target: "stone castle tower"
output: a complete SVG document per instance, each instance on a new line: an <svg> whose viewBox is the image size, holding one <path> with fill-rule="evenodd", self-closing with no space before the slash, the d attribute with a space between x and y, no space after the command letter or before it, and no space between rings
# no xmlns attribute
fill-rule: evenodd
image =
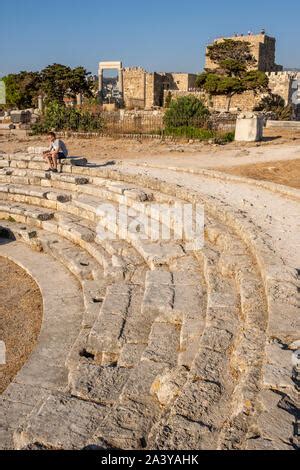
<svg viewBox="0 0 300 470"><path fill-rule="evenodd" d="M243 36L236 36L228 38L220 38L215 40L214 43L218 43L224 41L224 39L231 39L237 41L242 41L250 43L251 53L255 58L257 62L254 66L250 67L253 69L258 70L265 72L275 72L282 71L283 67L275 63L276 39L265 34L262 33L257 35L251 34ZM206 54L206 59L205 68L210 69L217 69L217 64L210 60Z"/></svg>

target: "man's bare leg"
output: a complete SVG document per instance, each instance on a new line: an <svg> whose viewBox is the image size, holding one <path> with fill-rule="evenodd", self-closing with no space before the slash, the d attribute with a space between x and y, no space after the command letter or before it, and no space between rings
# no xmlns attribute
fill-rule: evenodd
<svg viewBox="0 0 300 470"><path fill-rule="evenodd" d="M53 164L52 168L57 171L57 167L58 153L56 152L51 152L52 162L52 166Z"/></svg>
<svg viewBox="0 0 300 470"><path fill-rule="evenodd" d="M47 161L48 163L48 170L52 169L53 165L52 161L51 154L50 152L45 152L43 153L43 157L46 163Z"/></svg>
<svg viewBox="0 0 300 470"><path fill-rule="evenodd" d="M48 162L49 164L49 168L52 169L54 168L52 157L51 152L47 157Z"/></svg>

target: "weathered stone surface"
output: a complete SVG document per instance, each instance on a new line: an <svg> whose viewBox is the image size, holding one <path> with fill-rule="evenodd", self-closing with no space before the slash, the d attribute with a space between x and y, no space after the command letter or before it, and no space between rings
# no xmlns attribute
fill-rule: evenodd
<svg viewBox="0 0 300 470"><path fill-rule="evenodd" d="M164 323L154 322L151 331L147 348L144 350L142 358L153 362L162 363L166 363L173 367L177 364L177 360L179 347L179 340L180 328L176 325L168 323Z"/></svg>
<svg viewBox="0 0 300 470"><path fill-rule="evenodd" d="M151 449L178 450L198 449L199 450L216 449L216 435L210 431L209 427L206 426L193 420L186 419L185 417L178 415L173 415L166 423L162 424L156 436L151 439L149 444Z"/></svg>
<svg viewBox="0 0 300 470"><path fill-rule="evenodd" d="M224 412L221 407L224 391L220 385L216 383L213 383L201 380L196 380L193 382L187 382L183 388L180 395L174 405L172 412L183 416L192 421L196 421L204 423L205 425L215 427L221 424L225 417Z"/></svg>
<svg viewBox="0 0 300 470"><path fill-rule="evenodd" d="M168 364L161 363L157 363L150 361L144 360L139 363L138 366L133 369L126 384L123 389L121 396L121 400L125 401L128 399L134 400L138 400L139 402L146 403L150 401L153 402L150 391L153 383L157 376L163 372L164 370L168 370Z"/></svg>
<svg viewBox="0 0 300 470"><path fill-rule="evenodd" d="M118 355L123 344L122 333L130 304L131 290L128 285L113 285L108 288L100 313L90 333L88 346L90 351L94 353L112 353Z"/></svg>
<svg viewBox="0 0 300 470"><path fill-rule="evenodd" d="M70 375L69 383L72 395L85 400L105 405L113 405L118 398L121 391L129 375L130 371L124 368L118 367L102 367L91 364L87 364L76 367L78 368Z"/></svg>
<svg viewBox="0 0 300 470"><path fill-rule="evenodd" d="M261 411L257 418L257 425L262 438L273 442L275 447L281 448L282 444L290 445L294 433L293 424L293 416L285 410L280 408L278 406L282 396L269 390L261 392L259 398L261 405Z"/></svg>
<svg viewBox="0 0 300 470"><path fill-rule="evenodd" d="M157 405L154 403L148 406L143 404L138 401L127 400L111 412L104 421L103 420L93 438L93 442L96 444L103 439L112 446L121 449L140 449L145 447L147 436L159 412Z"/></svg>
<svg viewBox="0 0 300 470"><path fill-rule="evenodd" d="M8 432L13 430L19 423L21 421L31 412L33 407L32 405L20 402L18 403L9 401L1 397L0 402L0 418L1 428L4 432L5 429Z"/></svg>
<svg viewBox="0 0 300 470"><path fill-rule="evenodd" d="M42 405L33 410L30 416L26 421L14 435L14 442L17 449L20 449L31 444L39 444L44 446L49 449L65 449L63 450L81 449L87 444L91 436L95 431L103 419L106 413L106 408L100 405L89 403L73 398L66 397L62 395L53 395L48 397Z"/></svg>
<svg viewBox="0 0 300 470"><path fill-rule="evenodd" d="M148 316L154 320L159 314L164 315L171 312L173 308L174 294L174 288L171 284L172 279L171 274L163 271L148 271L146 277L146 285L142 307L142 313Z"/></svg>
<svg viewBox="0 0 300 470"><path fill-rule="evenodd" d="M137 189L132 189L130 190L126 190L123 192L124 196L130 199L132 199L140 202L144 202L148 200L148 194L145 192L141 190Z"/></svg>
<svg viewBox="0 0 300 470"><path fill-rule="evenodd" d="M223 354L208 348L200 348L196 356L191 368L192 373L197 377L205 381L219 383L220 385L223 381L232 380L231 373L228 369L228 361L227 357Z"/></svg>
<svg viewBox="0 0 300 470"><path fill-rule="evenodd" d="M84 305L85 309L83 319L83 327L89 327L91 328L94 324L98 316L106 294L106 289L107 285L105 281L86 280L82 282Z"/></svg>
<svg viewBox="0 0 300 470"><path fill-rule="evenodd" d="M232 343L233 335L228 331L224 329L220 329L212 327L207 327L204 332L201 340L201 344L207 348L220 353L223 354L227 352Z"/></svg>
<svg viewBox="0 0 300 470"><path fill-rule="evenodd" d="M162 266L166 266L173 260L184 256L184 252L181 246L175 242L170 241L169 243L144 241L137 236L134 239L133 243L135 247L140 253L147 262L151 269Z"/></svg>
<svg viewBox="0 0 300 470"><path fill-rule="evenodd" d="M123 346L118 362L119 367L132 368L137 365L139 361L146 346L146 344L134 344L128 343Z"/></svg>
<svg viewBox="0 0 300 470"><path fill-rule="evenodd" d="M168 372L163 374L162 376L158 376L152 385L151 390L151 394L157 397L158 401L163 405L169 405L181 392L183 386L187 379L188 373L185 367L179 367L174 369L173 369Z"/></svg>
<svg viewBox="0 0 300 470"><path fill-rule="evenodd" d="M290 389L294 390L295 385L292 379L293 372L292 355L292 351L284 348L278 343L275 342L266 346L266 361L264 365L264 385L269 388L274 389L281 390Z"/></svg>

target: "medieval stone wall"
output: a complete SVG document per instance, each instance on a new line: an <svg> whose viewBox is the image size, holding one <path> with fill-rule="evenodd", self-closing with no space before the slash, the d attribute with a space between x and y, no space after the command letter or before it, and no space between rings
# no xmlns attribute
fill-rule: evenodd
<svg viewBox="0 0 300 470"><path fill-rule="evenodd" d="M269 88L271 93L281 96L285 101L286 105L292 103L293 87L293 83L297 76L296 72L272 72L267 74L269 81ZM227 110L228 104L228 100L225 95L221 95L210 97L204 92L190 89L189 91L171 90L172 97L175 98L183 96L192 95L196 96L204 102L206 106L215 111L223 111ZM248 91L241 94L234 95L231 100L230 107L230 111L252 111L260 102L267 93L255 93L252 91ZM169 92L164 92L165 99L168 93Z"/></svg>
<svg viewBox="0 0 300 470"><path fill-rule="evenodd" d="M136 67L134 68L127 68L123 69L123 79L124 103L126 108L131 108L150 109L154 107L159 107L163 105L164 97L164 90L177 90L186 91L190 88L195 86L196 74L180 73L148 73L142 68Z"/></svg>
<svg viewBox="0 0 300 470"><path fill-rule="evenodd" d="M144 69L139 67L135 67L133 68L127 68L123 69L123 85L124 103L126 108L144 108L146 99L146 73Z"/></svg>
<svg viewBox="0 0 300 470"><path fill-rule="evenodd" d="M272 72L267 74L269 81L269 87L272 93L280 96L284 99L286 104L290 104L292 100L293 88L293 83L295 79L297 74L293 72Z"/></svg>
<svg viewBox="0 0 300 470"><path fill-rule="evenodd" d="M213 96L211 97L204 92L200 91L180 91L176 90L171 92L172 96L175 99L184 96L193 95L200 99L210 110L214 111L223 112L228 110L228 98L224 95ZM248 91L239 95L235 95L231 98L230 105L230 112L243 111L252 111L261 100L262 96L261 95L257 95L252 91ZM166 97L168 92L165 92L165 99Z"/></svg>

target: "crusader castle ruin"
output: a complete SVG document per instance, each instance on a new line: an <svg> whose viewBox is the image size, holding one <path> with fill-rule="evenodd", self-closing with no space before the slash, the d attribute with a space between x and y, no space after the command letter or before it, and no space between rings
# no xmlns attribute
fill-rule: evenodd
<svg viewBox="0 0 300 470"><path fill-rule="evenodd" d="M140 67L123 68L122 62L99 62L99 87L103 100L107 102L107 91L103 83L103 70L107 69L118 69L118 81L112 88L110 102L114 102L117 97L127 109L152 109L164 106L166 96L171 93L172 97L176 97L193 94L201 98L213 111L226 111L226 96L221 95L212 97L207 96L204 92L195 88L196 73L148 72ZM269 87L271 92L282 97L287 105L298 99L298 72L292 71L284 71L282 66L276 64L276 40L263 32L259 34L237 35L227 39L250 42L251 51L256 60L253 69L265 72L269 79ZM251 111L261 100L261 94L250 91L233 96L230 111ZM213 69L217 66L206 56L205 69ZM217 38L215 42L222 41L226 38Z"/></svg>

